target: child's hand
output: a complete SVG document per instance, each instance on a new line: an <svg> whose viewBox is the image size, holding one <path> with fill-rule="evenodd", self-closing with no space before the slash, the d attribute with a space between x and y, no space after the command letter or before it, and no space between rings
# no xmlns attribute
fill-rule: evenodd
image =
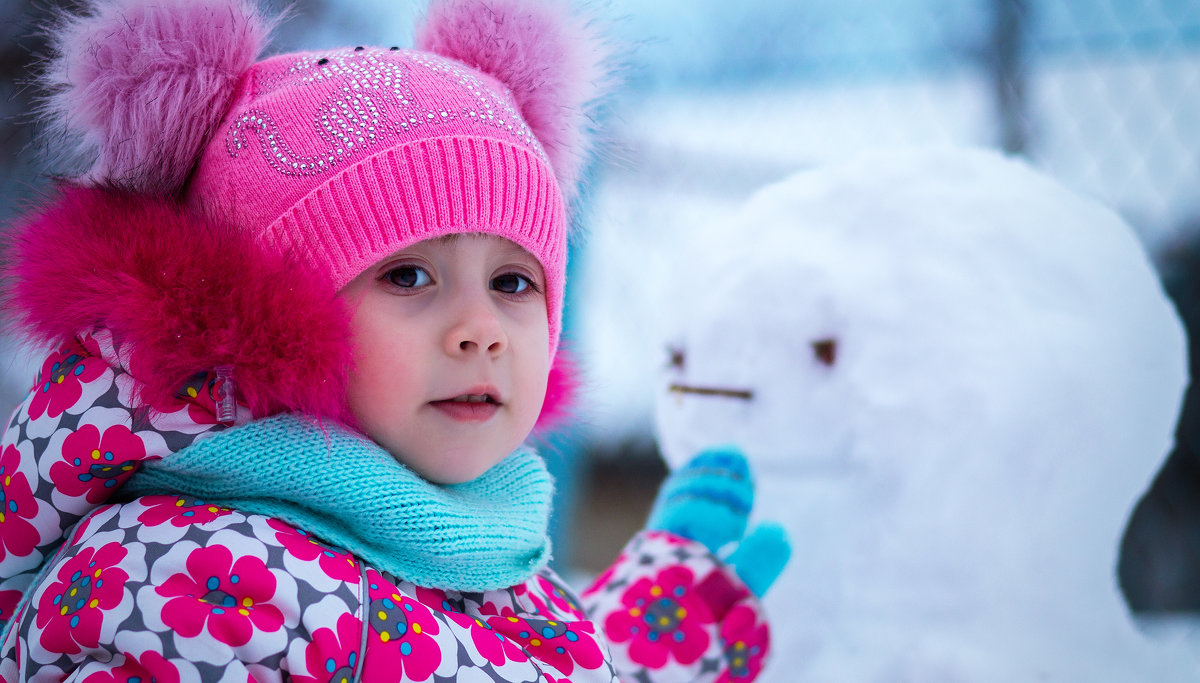
<svg viewBox="0 0 1200 683"><path fill-rule="evenodd" d="M747 521L754 501L754 484L747 461L736 448L706 450L669 475L660 489L647 523L647 528L663 530L698 541L715 553L731 543L739 542L725 558L754 594L762 597L779 575L790 557L791 549L785 530L777 523L762 523L746 536Z"/></svg>

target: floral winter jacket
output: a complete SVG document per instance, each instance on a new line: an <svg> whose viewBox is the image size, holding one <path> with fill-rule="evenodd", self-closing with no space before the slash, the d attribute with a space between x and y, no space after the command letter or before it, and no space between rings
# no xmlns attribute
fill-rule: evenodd
<svg viewBox="0 0 1200 683"><path fill-rule="evenodd" d="M0 521L0 617L11 620L0 648L0 677L5 681L305 681L635 681L752 680L767 651L767 630L758 604L737 578L697 543L662 532L641 533L580 600L549 569L506 590L467 594L422 588L367 566L353 555L278 520L224 508L181 496L149 496L122 503L106 503L143 460L163 457L223 428L213 417L219 383L215 375L198 377L169 405L160 405L143 418L126 407L134 382L106 331L86 335L46 359L35 386L7 424L0 459L5 504ZM43 557L49 558L40 576L34 576Z"/></svg>

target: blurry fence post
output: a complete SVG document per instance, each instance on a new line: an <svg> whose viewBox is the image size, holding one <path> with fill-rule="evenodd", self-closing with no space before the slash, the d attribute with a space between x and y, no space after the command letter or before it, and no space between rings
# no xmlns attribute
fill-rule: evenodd
<svg viewBox="0 0 1200 683"><path fill-rule="evenodd" d="M1028 138L1026 102L1026 83L1024 67L1025 47L1028 10L1026 0L992 0L993 9L990 58L990 65L994 86L1001 148L1011 154L1025 153L1028 145Z"/></svg>

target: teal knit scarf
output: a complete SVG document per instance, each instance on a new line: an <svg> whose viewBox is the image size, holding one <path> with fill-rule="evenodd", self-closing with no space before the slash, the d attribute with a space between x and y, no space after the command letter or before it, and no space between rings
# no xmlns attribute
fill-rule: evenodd
<svg viewBox="0 0 1200 683"><path fill-rule="evenodd" d="M220 506L279 518L331 544L345 548L369 564L421 586L464 591L480 591L503 588L524 582L547 564L551 550L547 533L552 481L539 455L520 449L473 481L454 485L434 485L396 461L378 445L346 429L331 425L322 428L293 415L280 415L236 427L204 439L162 460L147 462L123 487L124 495L185 494Z"/></svg>

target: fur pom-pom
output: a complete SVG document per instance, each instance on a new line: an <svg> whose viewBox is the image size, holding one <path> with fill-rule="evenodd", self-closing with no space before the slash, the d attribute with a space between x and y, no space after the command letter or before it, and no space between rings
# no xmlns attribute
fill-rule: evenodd
<svg viewBox="0 0 1200 683"><path fill-rule="evenodd" d="M542 434L552 431L560 427L570 419L574 413L580 387L579 372L573 357L569 352L560 347L555 356L549 372L545 399L534 429L535 433Z"/></svg>
<svg viewBox="0 0 1200 683"><path fill-rule="evenodd" d="M349 314L328 279L297 261L261 247L242 231L217 221L199 220L168 199L149 199L111 189L66 186L59 197L16 227L6 274L8 309L16 314L18 326L35 342L58 345L97 325L110 329L116 342L131 345L130 373L142 383L141 404L162 404L197 373L232 364L240 399L256 418L285 411L349 421L345 395L352 355Z"/></svg>
<svg viewBox="0 0 1200 683"><path fill-rule="evenodd" d="M82 177L140 192L166 195L177 194L191 172L207 139L224 115L241 76L262 51L274 21L262 18L249 0L90 0L82 16L63 15L48 31L52 54L40 79L46 93L39 111L50 129L71 142L62 153L75 165L91 165Z"/></svg>
<svg viewBox="0 0 1200 683"><path fill-rule="evenodd" d="M615 78L609 65L612 49L595 22L571 11L564 0L434 0L417 35L416 48L458 60L496 78L510 88L525 120L545 150L564 196L569 202L575 196L582 166L589 155L594 136L591 126L593 109L614 85Z"/></svg>

